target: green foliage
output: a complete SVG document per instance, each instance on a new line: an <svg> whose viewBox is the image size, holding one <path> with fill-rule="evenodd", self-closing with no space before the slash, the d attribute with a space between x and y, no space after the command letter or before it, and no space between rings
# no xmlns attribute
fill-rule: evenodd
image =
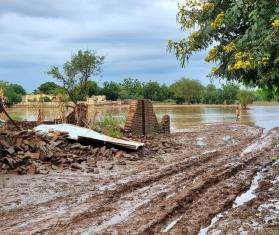
<svg viewBox="0 0 279 235"><path fill-rule="evenodd" d="M96 122L93 128L94 129L98 132L104 133L105 134L109 136L118 138L123 136L120 125L120 120L115 118L109 113L105 113L100 121Z"/></svg>
<svg viewBox="0 0 279 235"><path fill-rule="evenodd" d="M99 95L101 90L101 89L95 81L89 81L87 82L88 96L90 97L94 95Z"/></svg>
<svg viewBox="0 0 279 235"><path fill-rule="evenodd" d="M89 51L82 51L80 50L70 58L72 59L63 64L63 74L57 66L53 66L47 73L52 76L59 81L63 83L63 87L67 93L70 99L76 104L78 100L83 99L88 95L88 82L91 76L99 74L101 71L101 65L103 64L104 56L98 56L95 52Z"/></svg>
<svg viewBox="0 0 279 235"><path fill-rule="evenodd" d="M9 114L9 116L13 119L11 120L18 121L23 121L23 118L15 114Z"/></svg>
<svg viewBox="0 0 279 235"><path fill-rule="evenodd" d="M217 88L212 84L207 85L206 87L202 86L200 82L196 80L192 80L183 78L169 86L164 84L162 85L155 81L150 81L146 83L142 83L135 79L128 78L120 82L115 82L113 81L104 83L102 88L98 86L96 82L92 81L88 81L88 96L97 95L105 95L108 100L127 99L139 99L143 98L158 102L167 102L181 104L185 102L190 103L219 104L235 104L238 99L237 95L239 92L239 86L230 82L225 83L219 88ZM254 100L261 101L279 101L279 97L274 91L273 93L266 89L261 88L251 92L253 93ZM63 88L59 88L55 92L64 102L68 102L68 96ZM78 100L85 100L86 96L82 95L77 97ZM132 93L134 89L136 92Z"/></svg>
<svg viewBox="0 0 279 235"><path fill-rule="evenodd" d="M237 94L237 97L240 103L242 108L245 109L246 109L248 104L251 104L254 100L254 92L247 90L239 90Z"/></svg>
<svg viewBox="0 0 279 235"><path fill-rule="evenodd" d="M217 67L213 68L212 74L213 76L226 79L230 81L238 81L250 86L258 86L279 93L279 17L279 0L263 0L259 1L243 0L207 0L203 1L189 0L180 5L177 19L182 29L186 31L192 30L193 32L188 37L176 42L174 41L169 41L168 48L175 53L182 66L184 66L193 53L212 47L205 61L217 63Z"/></svg>
<svg viewBox="0 0 279 235"><path fill-rule="evenodd" d="M109 82L105 82L103 88L100 92L100 94L104 94L108 100L127 99L140 99L144 98L146 99L150 99L154 101L163 101L167 99L172 98L172 94L169 87L165 85L161 85L157 82L153 81L149 81L148 83L142 83L137 79L129 78L125 78L124 80L118 83L113 81Z"/></svg>
<svg viewBox="0 0 279 235"><path fill-rule="evenodd" d="M209 104L217 104L221 102L220 96L221 90L222 89L217 89L213 84L209 84L209 85L205 87L202 98L202 103Z"/></svg>
<svg viewBox="0 0 279 235"><path fill-rule="evenodd" d="M11 84L10 82L9 86L15 93L21 95L25 95L26 93L25 89L20 85L18 84Z"/></svg>
<svg viewBox="0 0 279 235"><path fill-rule="evenodd" d="M171 85L171 89L174 94L175 97L178 101L178 103L181 103L181 101L188 103L200 103L202 95L204 88L200 82L196 80L193 80L185 78L181 78L181 79Z"/></svg>
<svg viewBox="0 0 279 235"><path fill-rule="evenodd" d="M143 85L138 79L126 78L120 83L120 98L123 99L139 99L143 97L143 93L142 95L143 89Z"/></svg>
<svg viewBox="0 0 279 235"><path fill-rule="evenodd" d="M0 81L0 88L2 88L4 92L4 96L6 97L6 104L9 106L14 105L12 104L18 103L22 101L22 95L24 95L26 93L22 86L21 85L8 83L9 82Z"/></svg>
<svg viewBox="0 0 279 235"><path fill-rule="evenodd" d="M150 99L154 101L163 101L168 99L169 97L170 99L170 88L165 85L160 85L158 82L154 81L149 81L148 83L144 84L143 89L143 97L147 99Z"/></svg>
<svg viewBox="0 0 279 235"><path fill-rule="evenodd" d="M118 99L120 95L120 92L121 88L119 84L115 82L111 81L112 82L105 82L103 87L102 92L106 97L107 100L111 100L114 101Z"/></svg>
<svg viewBox="0 0 279 235"><path fill-rule="evenodd" d="M228 84L223 85L225 84L222 85L221 94L221 100L223 103L230 104L234 104L236 102L237 98L237 94L239 90L239 87L236 85L232 83L226 83Z"/></svg>
<svg viewBox="0 0 279 235"><path fill-rule="evenodd" d="M36 93L49 94L53 94L51 95L57 94L60 90L61 92L61 87L55 83L53 82L46 82L42 84L37 88L38 89L34 92Z"/></svg>
<svg viewBox="0 0 279 235"><path fill-rule="evenodd" d="M45 96L43 98L43 102L51 102L51 99L49 97Z"/></svg>
<svg viewBox="0 0 279 235"><path fill-rule="evenodd" d="M255 95L255 99L259 101L277 101L278 103L279 99L279 94L275 94L277 93L275 91L271 92L270 90L264 89L257 89Z"/></svg>

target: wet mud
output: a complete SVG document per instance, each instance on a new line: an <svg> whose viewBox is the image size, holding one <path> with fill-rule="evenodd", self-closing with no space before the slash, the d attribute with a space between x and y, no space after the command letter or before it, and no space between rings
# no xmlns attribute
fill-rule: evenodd
<svg viewBox="0 0 279 235"><path fill-rule="evenodd" d="M278 184L279 128L274 128L263 137L261 129L242 125L232 124L228 125L202 126L165 137L157 137L164 148L157 146L146 154L139 155L136 159L127 158L115 159L108 163L105 159L97 162L98 172L91 173L79 171L52 171L45 175L1 175L0 192L1 203L0 208L0 234L183 234L213 234L217 232L223 234L229 232L238 234L242 231L273 233L279 229L278 216ZM175 143L174 147L168 145L168 143ZM112 164L113 168L104 166Z"/></svg>

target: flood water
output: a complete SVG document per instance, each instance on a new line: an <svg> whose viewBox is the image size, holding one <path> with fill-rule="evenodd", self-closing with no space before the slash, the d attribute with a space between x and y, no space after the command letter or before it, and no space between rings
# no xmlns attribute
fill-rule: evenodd
<svg viewBox="0 0 279 235"><path fill-rule="evenodd" d="M171 126L172 130L178 130L186 128L190 126L202 124L235 122L235 108L231 107L221 107L185 106L170 105L166 106L159 106L154 108L159 121L164 114L169 114L171 118ZM250 109L246 111L242 111L239 123L259 126L265 128L266 131L274 127L279 126L279 105L272 105L270 106L250 106ZM105 113L109 113L118 119L123 125L127 113L128 107L97 107L97 119L100 119ZM20 120L26 120L31 121L36 120L38 114L34 108L12 108L8 110L10 114ZM60 116L58 108L44 108L45 120L52 120Z"/></svg>

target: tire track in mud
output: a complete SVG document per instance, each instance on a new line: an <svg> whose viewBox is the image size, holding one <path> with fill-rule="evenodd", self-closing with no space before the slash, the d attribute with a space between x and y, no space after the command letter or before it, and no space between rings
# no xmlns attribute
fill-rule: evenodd
<svg viewBox="0 0 279 235"><path fill-rule="evenodd" d="M66 231L76 231L77 227L86 229L92 225L92 221L96 219L100 226L108 218L120 209L114 205L124 197L134 197L138 194L143 193L141 190L156 190L156 186L163 184L166 186L166 192L161 192L153 194L151 199L140 205L131 214L132 216L143 208L152 205L165 198L167 194L187 183L198 177L202 178L208 170L212 170L216 166L218 171L224 171L212 178L214 186L218 177L224 177L230 170L222 167L226 161L230 161L235 158L240 149L247 145L252 140L246 140L233 146L229 145L221 147L218 152L210 152L197 157L188 158L180 162L182 157L181 152L178 159L172 159L177 162L157 169L143 172L133 176L124 177L112 184L110 189L106 190L100 189L90 189L90 185L86 185L85 187L78 189L78 192L37 205L30 206L6 212L3 216L13 218L13 213L19 213L22 218L28 215L30 219L29 224L23 224L23 221L14 221L13 228L10 225L6 226L7 230L12 229L14 232L23 230L32 232L63 233ZM64 214L61 217L55 218L57 211L62 206L66 207ZM145 232L156 227L156 222L152 226L139 230L136 229L131 231ZM80 203L78 203L79 198L84 193L88 198ZM204 190L201 181L198 185L201 184L196 190ZM163 219L157 223L163 225L167 221ZM48 211L47 215L42 215L46 209ZM36 223L40 223L40 228L36 228ZM164 216L176 216L169 213ZM102 231L109 231L109 226ZM177 202L182 203L185 197ZM124 223L121 219L118 224ZM178 211L175 207L173 211ZM92 193L88 194L89 189ZM34 216L31 219L30 214ZM121 231L121 226L118 230ZM68 217L66 213L70 214Z"/></svg>
<svg viewBox="0 0 279 235"><path fill-rule="evenodd" d="M257 160L252 157L247 160L236 165L231 167L226 167L223 169L219 169L211 174L207 174L199 176L189 185L184 189L179 192L171 199L167 198L154 201L155 202L150 203L151 207L145 210L145 219L142 221L137 220L143 212L139 210L139 214L133 217L133 221L127 221L120 227L116 227L122 232L129 233L133 233L136 229L136 233L143 234L141 233L153 234L152 229L158 225L162 224L166 224L167 218L172 218L186 211L188 205L199 197L209 188L228 178L232 177L240 171L245 169L245 165L249 164ZM126 223L129 224L129 227L125 226ZM133 230L129 230L130 227Z"/></svg>
<svg viewBox="0 0 279 235"><path fill-rule="evenodd" d="M164 230L171 222L170 218L174 218L179 216L179 220L169 229L175 234L186 234L184 233L198 234L202 226L208 225L213 217L217 214L224 211L232 206L235 199L238 195L244 192L248 188L251 183L253 178L257 171L254 164L251 164L244 169L240 171L236 174L229 177L210 187L199 195L193 200L191 204L187 205L183 210L176 213L174 217L167 218L164 222L155 226L150 229L151 233L155 233L156 234ZM267 162L263 163L263 167L271 163L269 159L267 159ZM243 175L245 178L245 182L243 182ZM184 212L187 210L187 213Z"/></svg>
<svg viewBox="0 0 279 235"><path fill-rule="evenodd" d="M164 175L160 172L154 175L152 174L159 170L148 171L143 173L148 174L148 177L142 176L137 180L131 179L132 183L128 182L115 189L116 190L106 191L98 195L94 195L88 199L87 204L89 206L84 208L85 213L79 213L71 219L71 223L75 222L75 217L78 217L78 221L83 217L90 217L90 213L99 214L105 210L101 208L92 211L92 201L99 202L95 204L101 205L105 205L114 203L123 193L132 191L138 188L143 187L150 184L167 177L171 175L175 175L196 166L207 165L204 163L211 161L214 157L216 161L216 157L215 154L209 153L207 157L203 156L197 158L187 159L182 163L178 163L163 167ZM39 205L40 209L44 214L47 209L47 213L43 216L42 220L46 220L46 223L48 218L50 223L57 223L57 219L53 219L53 213L62 206L66 204L71 205L68 209L74 208L79 205L76 204L77 198L86 190L88 194L88 187L85 187L84 189L73 195L69 198L68 196L58 198L52 201L47 202ZM10 216L12 218L14 213L21 214L22 221L17 221L13 224L8 224L10 225L6 227L14 227L15 230L18 225L19 231L22 227L21 225L24 220L24 217L28 215L34 218L38 217L38 205L31 206L10 211L6 214L2 214L2 218L5 217L6 219ZM32 227L32 223L30 223L28 227ZM223 150L220 151L219 156L220 154Z"/></svg>
<svg viewBox="0 0 279 235"><path fill-rule="evenodd" d="M201 162L200 163L201 169L197 169L189 175L186 174L185 176L181 178L176 182L175 186L171 185L171 190L175 189L182 182L186 180L189 182L194 178L199 175L203 173L210 168L215 167L219 165L221 166L223 165L225 161L229 160L227 156L221 155L220 155L222 160L219 164L213 163L209 166L203 163L206 163L203 161L197 160ZM95 210L91 211L87 211L84 215L78 214L80 215L77 215L76 219L72 220L70 224L74 226L77 223L80 227L82 223L86 223L84 221L92 219L96 217L99 217L101 215ZM110 201L100 203L107 206L117 202L117 199L124 196L125 195L119 194L115 195L113 191L112 193L114 198ZM164 192L157 195L155 196L160 199L166 196L166 192ZM212 154L210 158L206 159L206 161L211 161L215 157L214 162L215 160L216 162L216 156L213 155L215 154ZM157 181L153 181L147 180L148 183L153 183L156 187L157 183ZM135 187L131 190L124 190L128 192L128 193L133 192L134 189L135 191ZM112 209L111 207L111 212L115 211L117 209L113 207ZM141 188L145 185L140 184ZM233 158L236 156L231 156L229 157ZM148 200L145 204L149 203L149 201ZM173 174L175 178L177 175ZM127 187L127 184L123 186ZM238 152L236 150L234 153ZM181 171L177 171L180 172L181 175ZM131 189L130 187L129 185L129 189ZM107 217L109 217L108 214Z"/></svg>

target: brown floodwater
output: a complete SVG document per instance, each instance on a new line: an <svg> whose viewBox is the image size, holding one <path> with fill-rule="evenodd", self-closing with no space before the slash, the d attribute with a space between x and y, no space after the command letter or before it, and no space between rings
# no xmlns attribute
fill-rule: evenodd
<svg viewBox="0 0 279 235"><path fill-rule="evenodd" d="M212 123L235 122L235 107L203 106L187 106L168 105L156 107L154 109L159 121L164 114L169 114L171 118L171 126L172 130L180 130L190 126L208 123L208 124ZM270 106L250 106L250 109L246 111L242 111L239 123L246 124L254 126L254 125L262 127L268 130L279 125L279 105L274 105ZM128 107L119 106L119 107L113 106L115 107L97 107L97 119L101 119L106 113L110 114L119 120L123 125L127 113ZM14 117L20 120L30 120L28 121L36 120L38 114L34 108L11 108L7 111ZM60 117L59 108L51 108L44 108L45 120L52 120Z"/></svg>

